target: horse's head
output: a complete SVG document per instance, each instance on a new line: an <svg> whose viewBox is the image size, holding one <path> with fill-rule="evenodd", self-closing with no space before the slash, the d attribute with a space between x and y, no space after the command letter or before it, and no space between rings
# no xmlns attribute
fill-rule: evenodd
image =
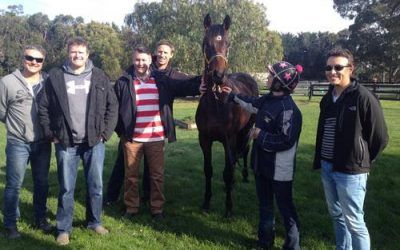
<svg viewBox="0 0 400 250"><path fill-rule="evenodd" d="M212 24L211 18L209 14L207 14L204 19L204 23L205 33L203 41L203 47L202 47L205 63L205 73L207 78L211 79L213 84L219 85L223 84L225 79L228 66L228 59L227 59L229 47L228 32L231 22L229 15L226 16L222 24Z"/></svg>

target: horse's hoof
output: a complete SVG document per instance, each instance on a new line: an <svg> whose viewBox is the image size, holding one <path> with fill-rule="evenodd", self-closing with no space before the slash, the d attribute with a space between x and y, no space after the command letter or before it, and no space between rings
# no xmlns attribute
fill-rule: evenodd
<svg viewBox="0 0 400 250"><path fill-rule="evenodd" d="M226 219L230 219L233 218L233 212L231 211L226 211L224 216Z"/></svg>
<svg viewBox="0 0 400 250"><path fill-rule="evenodd" d="M205 215L209 215L210 211L209 209L202 209L202 213Z"/></svg>
<svg viewBox="0 0 400 250"><path fill-rule="evenodd" d="M202 204L201 209L204 214L209 214L210 211L209 206L203 205Z"/></svg>

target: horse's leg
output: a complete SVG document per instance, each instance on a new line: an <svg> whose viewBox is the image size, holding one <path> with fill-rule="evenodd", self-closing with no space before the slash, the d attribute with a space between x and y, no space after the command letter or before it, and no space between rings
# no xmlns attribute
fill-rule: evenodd
<svg viewBox="0 0 400 250"><path fill-rule="evenodd" d="M233 206L232 197L232 193L234 181L234 171L235 157L234 153L235 153L233 149L235 144L234 139L230 138L232 140L228 140L224 143L225 155L225 166L223 174L223 176L225 184L226 191L225 210L225 217L228 218L232 217L233 213L232 210Z"/></svg>
<svg viewBox="0 0 400 250"><path fill-rule="evenodd" d="M212 179L213 171L211 163L212 157L212 141L211 141L206 137L208 136L200 135L199 133L199 141L203 154L204 165L205 185L205 190L204 201L202 207L203 211L205 212L209 212L211 196L212 196L211 179Z"/></svg>
<svg viewBox="0 0 400 250"><path fill-rule="evenodd" d="M243 150L242 156L243 160L242 177L242 181L245 183L247 183L249 182L248 177L248 168L247 161L249 150L249 146L245 146L247 147Z"/></svg>

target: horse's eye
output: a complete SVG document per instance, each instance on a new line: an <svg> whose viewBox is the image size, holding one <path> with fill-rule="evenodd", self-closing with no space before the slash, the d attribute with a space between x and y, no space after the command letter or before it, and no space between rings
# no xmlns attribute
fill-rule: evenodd
<svg viewBox="0 0 400 250"><path fill-rule="evenodd" d="M222 39L222 36L218 35L220 36L216 36L216 40L219 41L223 40Z"/></svg>

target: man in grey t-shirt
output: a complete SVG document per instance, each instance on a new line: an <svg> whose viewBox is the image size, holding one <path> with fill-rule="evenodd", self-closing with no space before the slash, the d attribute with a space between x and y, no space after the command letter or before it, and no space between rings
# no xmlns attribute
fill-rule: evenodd
<svg viewBox="0 0 400 250"><path fill-rule="evenodd" d="M102 177L105 148L104 142L110 138L116 125L118 104L112 87L108 78L102 70L94 66L89 58L89 45L83 38L78 37L69 40L67 45L68 53L68 58L62 67L53 68L49 73L49 77L44 86L44 95L40 100L39 111L41 123L46 137L55 143L59 184L60 188L56 220L57 224L57 244L62 245L67 245L71 234L74 206L74 191L78 171L79 161L82 160L87 188L86 211L86 220L88 228L101 235L107 234L108 230L103 227L101 222L102 202Z"/></svg>
<svg viewBox="0 0 400 250"><path fill-rule="evenodd" d="M23 68L20 72L19 68L12 73L3 77L0 81L0 121L5 123L7 131L6 160L6 183L4 191L4 206L3 213L4 217L3 222L6 229L7 238L11 239L20 238L21 235L17 228L17 220L20 215L19 208L19 193L23 182L26 169L29 162L31 166L34 186L33 195L33 202L35 222L36 227L47 233L52 229L46 218L46 204L48 193L48 178L51 150L51 145L49 141L44 140L43 134L38 120L37 109L37 102L38 96L42 90L43 82L46 77L45 73L41 71L45 57L46 52L40 45L29 45L24 48L22 62Z"/></svg>

